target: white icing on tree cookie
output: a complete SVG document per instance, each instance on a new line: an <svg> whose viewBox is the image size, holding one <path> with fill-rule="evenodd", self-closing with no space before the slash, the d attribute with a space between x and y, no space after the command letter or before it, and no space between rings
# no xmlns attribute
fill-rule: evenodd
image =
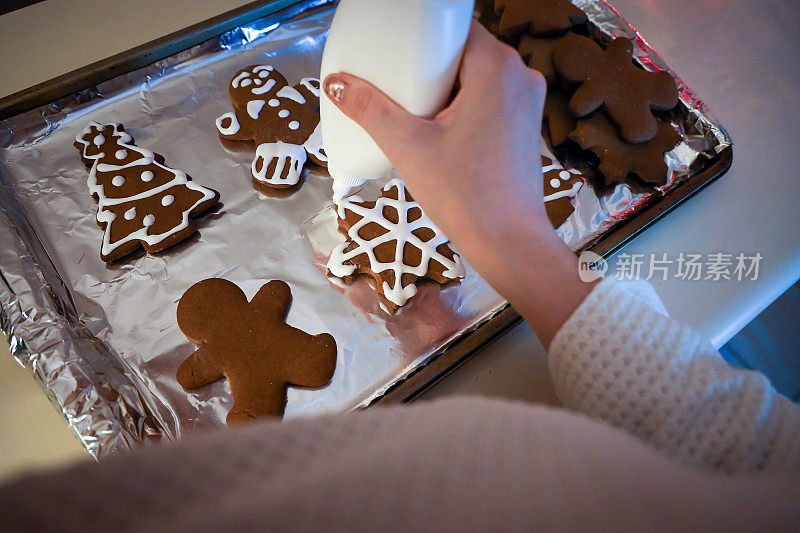
<svg viewBox="0 0 800 533"><path fill-rule="evenodd" d="M190 180L184 172L166 167L157 161L152 151L132 145L132 139L118 123L101 124L91 121L76 138L76 145L81 151L82 159L91 166L87 183L90 193L98 199L97 221L105 228L100 256L105 260L114 259L116 250L134 241L140 241L147 248L158 248L161 243L170 239L191 226L190 216L201 207L211 205L219 198L217 193ZM157 216L169 216L169 220L175 219L171 212L147 212L148 206L156 211L161 207L167 207L177 202L182 211L177 223L158 233L151 233L150 229L158 220ZM120 221L126 221L127 232L112 241L112 235L120 232L116 225L118 213ZM140 221L139 227L129 227L136 220ZM120 163L133 154L129 163ZM105 190L110 186L114 192Z"/></svg>

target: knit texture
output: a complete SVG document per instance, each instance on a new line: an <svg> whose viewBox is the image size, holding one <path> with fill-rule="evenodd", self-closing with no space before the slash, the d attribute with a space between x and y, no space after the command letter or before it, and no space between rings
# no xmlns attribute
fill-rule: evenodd
<svg viewBox="0 0 800 533"><path fill-rule="evenodd" d="M609 278L599 284L556 335L550 347L549 363L557 395L566 407L612 424L650 443L659 449L684 461L729 471L785 470L800 468L800 407L778 394L763 374L731 368L710 344L690 328L669 318L651 285L644 282L619 282Z"/></svg>
<svg viewBox="0 0 800 533"><path fill-rule="evenodd" d="M189 438L173 446L158 446L99 464L88 464L44 477L32 477L0 489L0 531L317 531L687 531L779 530L800 520L798 477L742 476L735 479L682 466L623 432L576 414L518 403L462 398L412 406L371 409L365 412L281 423L269 422Z"/></svg>

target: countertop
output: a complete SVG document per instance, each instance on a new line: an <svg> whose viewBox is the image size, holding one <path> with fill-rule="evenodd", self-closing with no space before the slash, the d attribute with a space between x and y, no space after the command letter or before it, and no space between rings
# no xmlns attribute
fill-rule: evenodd
<svg viewBox="0 0 800 533"><path fill-rule="evenodd" d="M800 277L800 208L800 181L796 175L800 157L795 145L800 135L800 69L798 64L800 5L791 1L654 0L647 2L616 0L612 2L687 83L697 91L730 132L735 142L733 167L729 173L628 245L622 254L733 253L761 253L764 258L758 282L694 282L675 280L653 281L672 315L692 325L720 347ZM0 17L0 48L8 53L0 54L0 97L149 41L244 4L247 0L84 0L78 10L70 0L49 0ZM0 389L16 397L40 399L35 409L27 400L4 399L0 417L0 478L35 464L58 464L80 455L79 445L61 420L44 412L48 406L43 394L27 371L12 368L4 345L0 349ZM428 398L458 393L477 393L557 404L546 369L546 354L528 326L522 324L465 364L424 396ZM45 442L44 450L29 443Z"/></svg>

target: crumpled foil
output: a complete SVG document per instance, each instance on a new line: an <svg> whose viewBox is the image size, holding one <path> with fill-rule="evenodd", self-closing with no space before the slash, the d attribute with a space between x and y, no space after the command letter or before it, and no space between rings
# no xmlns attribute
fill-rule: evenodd
<svg viewBox="0 0 800 533"><path fill-rule="evenodd" d="M292 83L319 72L322 48L335 7L334 1L306 0L149 66L0 123L0 323L16 359L30 369L90 453L97 458L159 439L173 440L200 429L223 425L232 401L226 381L186 393L175 380L176 367L196 349L178 329L175 316L178 299L194 283L216 275L237 283L250 297L269 279L288 281L295 297L287 322L310 333L331 332L339 347L337 370L330 386L317 390L289 389L286 418L344 411L367 405L453 340L484 323L507 305L468 265L466 279L442 288L422 284L418 295L394 317L380 311L374 290L362 280L343 290L327 282L324 265L331 249L340 241L331 205L331 183L323 169L312 169L300 191L285 199L260 197L250 186L249 166L254 148L238 150L221 145L214 124L215 117L231 110L227 88L232 75L244 65L271 63ZM168 165L221 192L222 207L198 220L199 233L166 252L152 257L140 252L107 266L98 256L102 232L95 222L96 204L86 188L87 172L71 142L89 120L122 122L140 146L163 154ZM584 247L647 202L695 172L698 162L730 145L730 137L691 90L679 80L683 111L677 123L685 141L668 155L673 178L663 191L640 192L622 184L598 197L592 187L583 186L576 201L576 212L558 231L575 251ZM639 61L647 68L667 68L647 44L605 1L576 1L605 36L623 35L637 39Z"/></svg>

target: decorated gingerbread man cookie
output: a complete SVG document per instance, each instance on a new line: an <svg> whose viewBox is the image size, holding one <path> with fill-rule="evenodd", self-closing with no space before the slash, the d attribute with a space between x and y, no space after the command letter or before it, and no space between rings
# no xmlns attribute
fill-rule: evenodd
<svg viewBox="0 0 800 533"><path fill-rule="evenodd" d="M291 290L285 282L276 280L264 285L249 303L239 286L224 279L212 278L194 284L182 297L177 308L177 319L180 330L199 348L177 368L177 381L186 389L194 389L224 378L228 380L233 398L233 406L227 417L228 424L241 423L267 416L283 416L287 399L286 386L309 387L324 387L333 377L337 356L336 343L332 336L326 333L313 336L289 325L285 321L291 302Z"/></svg>
<svg viewBox="0 0 800 533"><path fill-rule="evenodd" d="M495 0L495 10L500 17L499 30L501 35L512 40L525 33L538 37L558 35L577 25L586 23L588 19L584 12L567 0Z"/></svg>
<svg viewBox="0 0 800 533"><path fill-rule="evenodd" d="M555 228L560 227L575 210L572 201L577 195L584 183L581 172L574 169L565 169L543 146L542 155L542 166L545 206L548 217Z"/></svg>
<svg viewBox="0 0 800 533"><path fill-rule="evenodd" d="M585 117L602 108L616 125L622 138L629 143L641 143L651 140L657 133L657 124L651 110L665 111L674 108L679 102L675 79L667 72L648 72L634 65L632 59L633 43L630 39L619 38L610 43L606 50L589 38L574 34L565 36L555 48L553 58L555 66L560 76L571 82L582 84L570 100L570 110L576 117Z"/></svg>
<svg viewBox="0 0 800 533"><path fill-rule="evenodd" d="M381 308L390 313L402 306L417 293L416 282L424 278L442 284L463 278L465 274L465 268L459 256L450 248L448 239L423 212L399 179L394 179L386 185L377 201L367 202L356 196L345 198L337 204L340 230L347 235L347 241L334 249L327 265L329 276L333 280L339 278L349 282L359 275L368 275L372 277L382 301Z"/></svg>
<svg viewBox="0 0 800 533"><path fill-rule="evenodd" d="M184 172L164 166L161 156L133 144L133 140L119 123L100 124L91 121L77 137L74 145L80 151L82 162L91 169L87 183L91 194L98 202L96 221L105 229L100 254L103 261L112 261L143 247L149 254L161 251L190 236L197 229L191 218L207 210L219 201L219 195L216 191L196 184Z"/></svg>
<svg viewBox="0 0 800 533"><path fill-rule="evenodd" d="M234 110L219 117L215 122L221 138L230 141L253 141L256 146L256 154L251 167L254 188L262 192L268 192L270 188L289 188L299 183L304 165L309 157L317 164L326 165L327 159L323 151L319 122L319 108L320 84L318 79L304 78L296 86L289 86L283 75L269 65L253 65L240 70L233 78L229 87L229 91Z"/></svg>

